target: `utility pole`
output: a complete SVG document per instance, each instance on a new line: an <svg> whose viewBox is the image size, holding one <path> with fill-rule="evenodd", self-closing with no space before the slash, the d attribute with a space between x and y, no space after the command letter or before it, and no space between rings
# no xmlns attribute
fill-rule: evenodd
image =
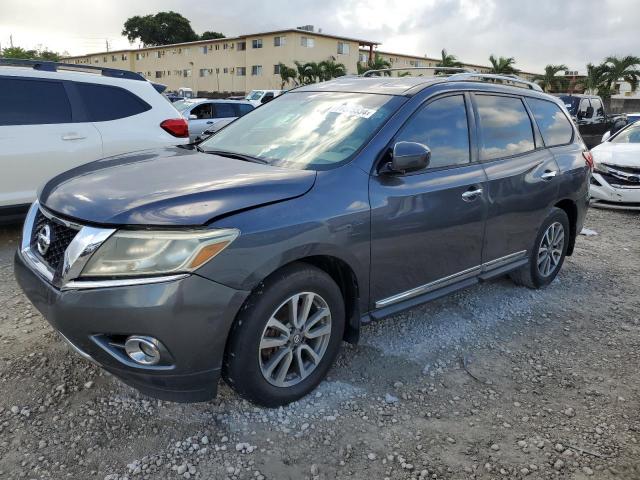
<svg viewBox="0 0 640 480"><path fill-rule="evenodd" d="M105 39L106 49L107 53L108 52L110 51L109 40L107 39Z"/></svg>
<svg viewBox="0 0 640 480"><path fill-rule="evenodd" d="M10 47L13 48L14 48L12 35L10 35Z"/></svg>

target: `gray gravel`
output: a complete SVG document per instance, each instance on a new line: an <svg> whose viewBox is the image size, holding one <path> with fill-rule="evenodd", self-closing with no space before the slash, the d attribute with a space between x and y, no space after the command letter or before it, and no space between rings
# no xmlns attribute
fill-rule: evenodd
<svg viewBox="0 0 640 480"><path fill-rule="evenodd" d="M17 288L11 271L12 256L18 239L18 228L0 229L0 479L36 478L159 479L339 479L598 478L640 479L640 300L640 214L591 210L585 224L599 235L580 237L575 253L552 286L542 291L531 291L500 278L364 328L360 346L346 345L327 381L306 398L287 407L271 410L254 407L223 386L216 401L184 406L145 398L70 352Z"/></svg>

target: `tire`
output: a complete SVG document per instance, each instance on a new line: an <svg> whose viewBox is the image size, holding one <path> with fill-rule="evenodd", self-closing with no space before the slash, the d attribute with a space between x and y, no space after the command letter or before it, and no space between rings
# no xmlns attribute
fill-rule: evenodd
<svg viewBox="0 0 640 480"><path fill-rule="evenodd" d="M333 363L341 345L345 323L344 301L339 287L327 273L313 266L303 263L295 263L281 269L269 277L252 293L239 313L230 332L222 373L224 380L241 396L254 403L267 407L278 407L299 399L313 390L326 376ZM292 320L293 305L297 306L297 326ZM307 303L306 324L302 324Z"/></svg>
<svg viewBox="0 0 640 480"><path fill-rule="evenodd" d="M569 243L570 227L568 218L565 212L558 208L554 207L543 222L539 230L531 250L528 263L522 267L510 273L511 279L517 284L525 286L532 289L538 289L546 286L553 281L563 265ZM553 242L553 237L559 235L558 225L561 226L562 246ZM551 249L547 249L546 257L541 252L542 248L545 248L550 238L552 241ZM540 269L538 265L540 258L549 258L549 264L544 259ZM547 266L551 269L546 271ZM550 229L554 226L555 230ZM552 249L553 254L549 253ZM549 232L549 236L545 235Z"/></svg>

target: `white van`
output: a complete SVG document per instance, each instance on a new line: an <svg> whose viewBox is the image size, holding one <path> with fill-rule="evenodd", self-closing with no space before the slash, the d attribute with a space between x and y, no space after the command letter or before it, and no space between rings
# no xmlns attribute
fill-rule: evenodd
<svg viewBox="0 0 640 480"><path fill-rule="evenodd" d="M272 100L276 97L283 93L283 90L253 90L244 98L249 102L256 107L257 107Z"/></svg>

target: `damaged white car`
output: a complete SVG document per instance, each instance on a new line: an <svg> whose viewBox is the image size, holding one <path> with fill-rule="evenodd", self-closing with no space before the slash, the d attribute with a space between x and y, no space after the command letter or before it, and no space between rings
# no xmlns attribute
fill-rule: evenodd
<svg viewBox="0 0 640 480"><path fill-rule="evenodd" d="M591 150L594 161L594 170L592 174L590 189L590 194L594 205L615 208L640 210L640 121L627 126Z"/></svg>

